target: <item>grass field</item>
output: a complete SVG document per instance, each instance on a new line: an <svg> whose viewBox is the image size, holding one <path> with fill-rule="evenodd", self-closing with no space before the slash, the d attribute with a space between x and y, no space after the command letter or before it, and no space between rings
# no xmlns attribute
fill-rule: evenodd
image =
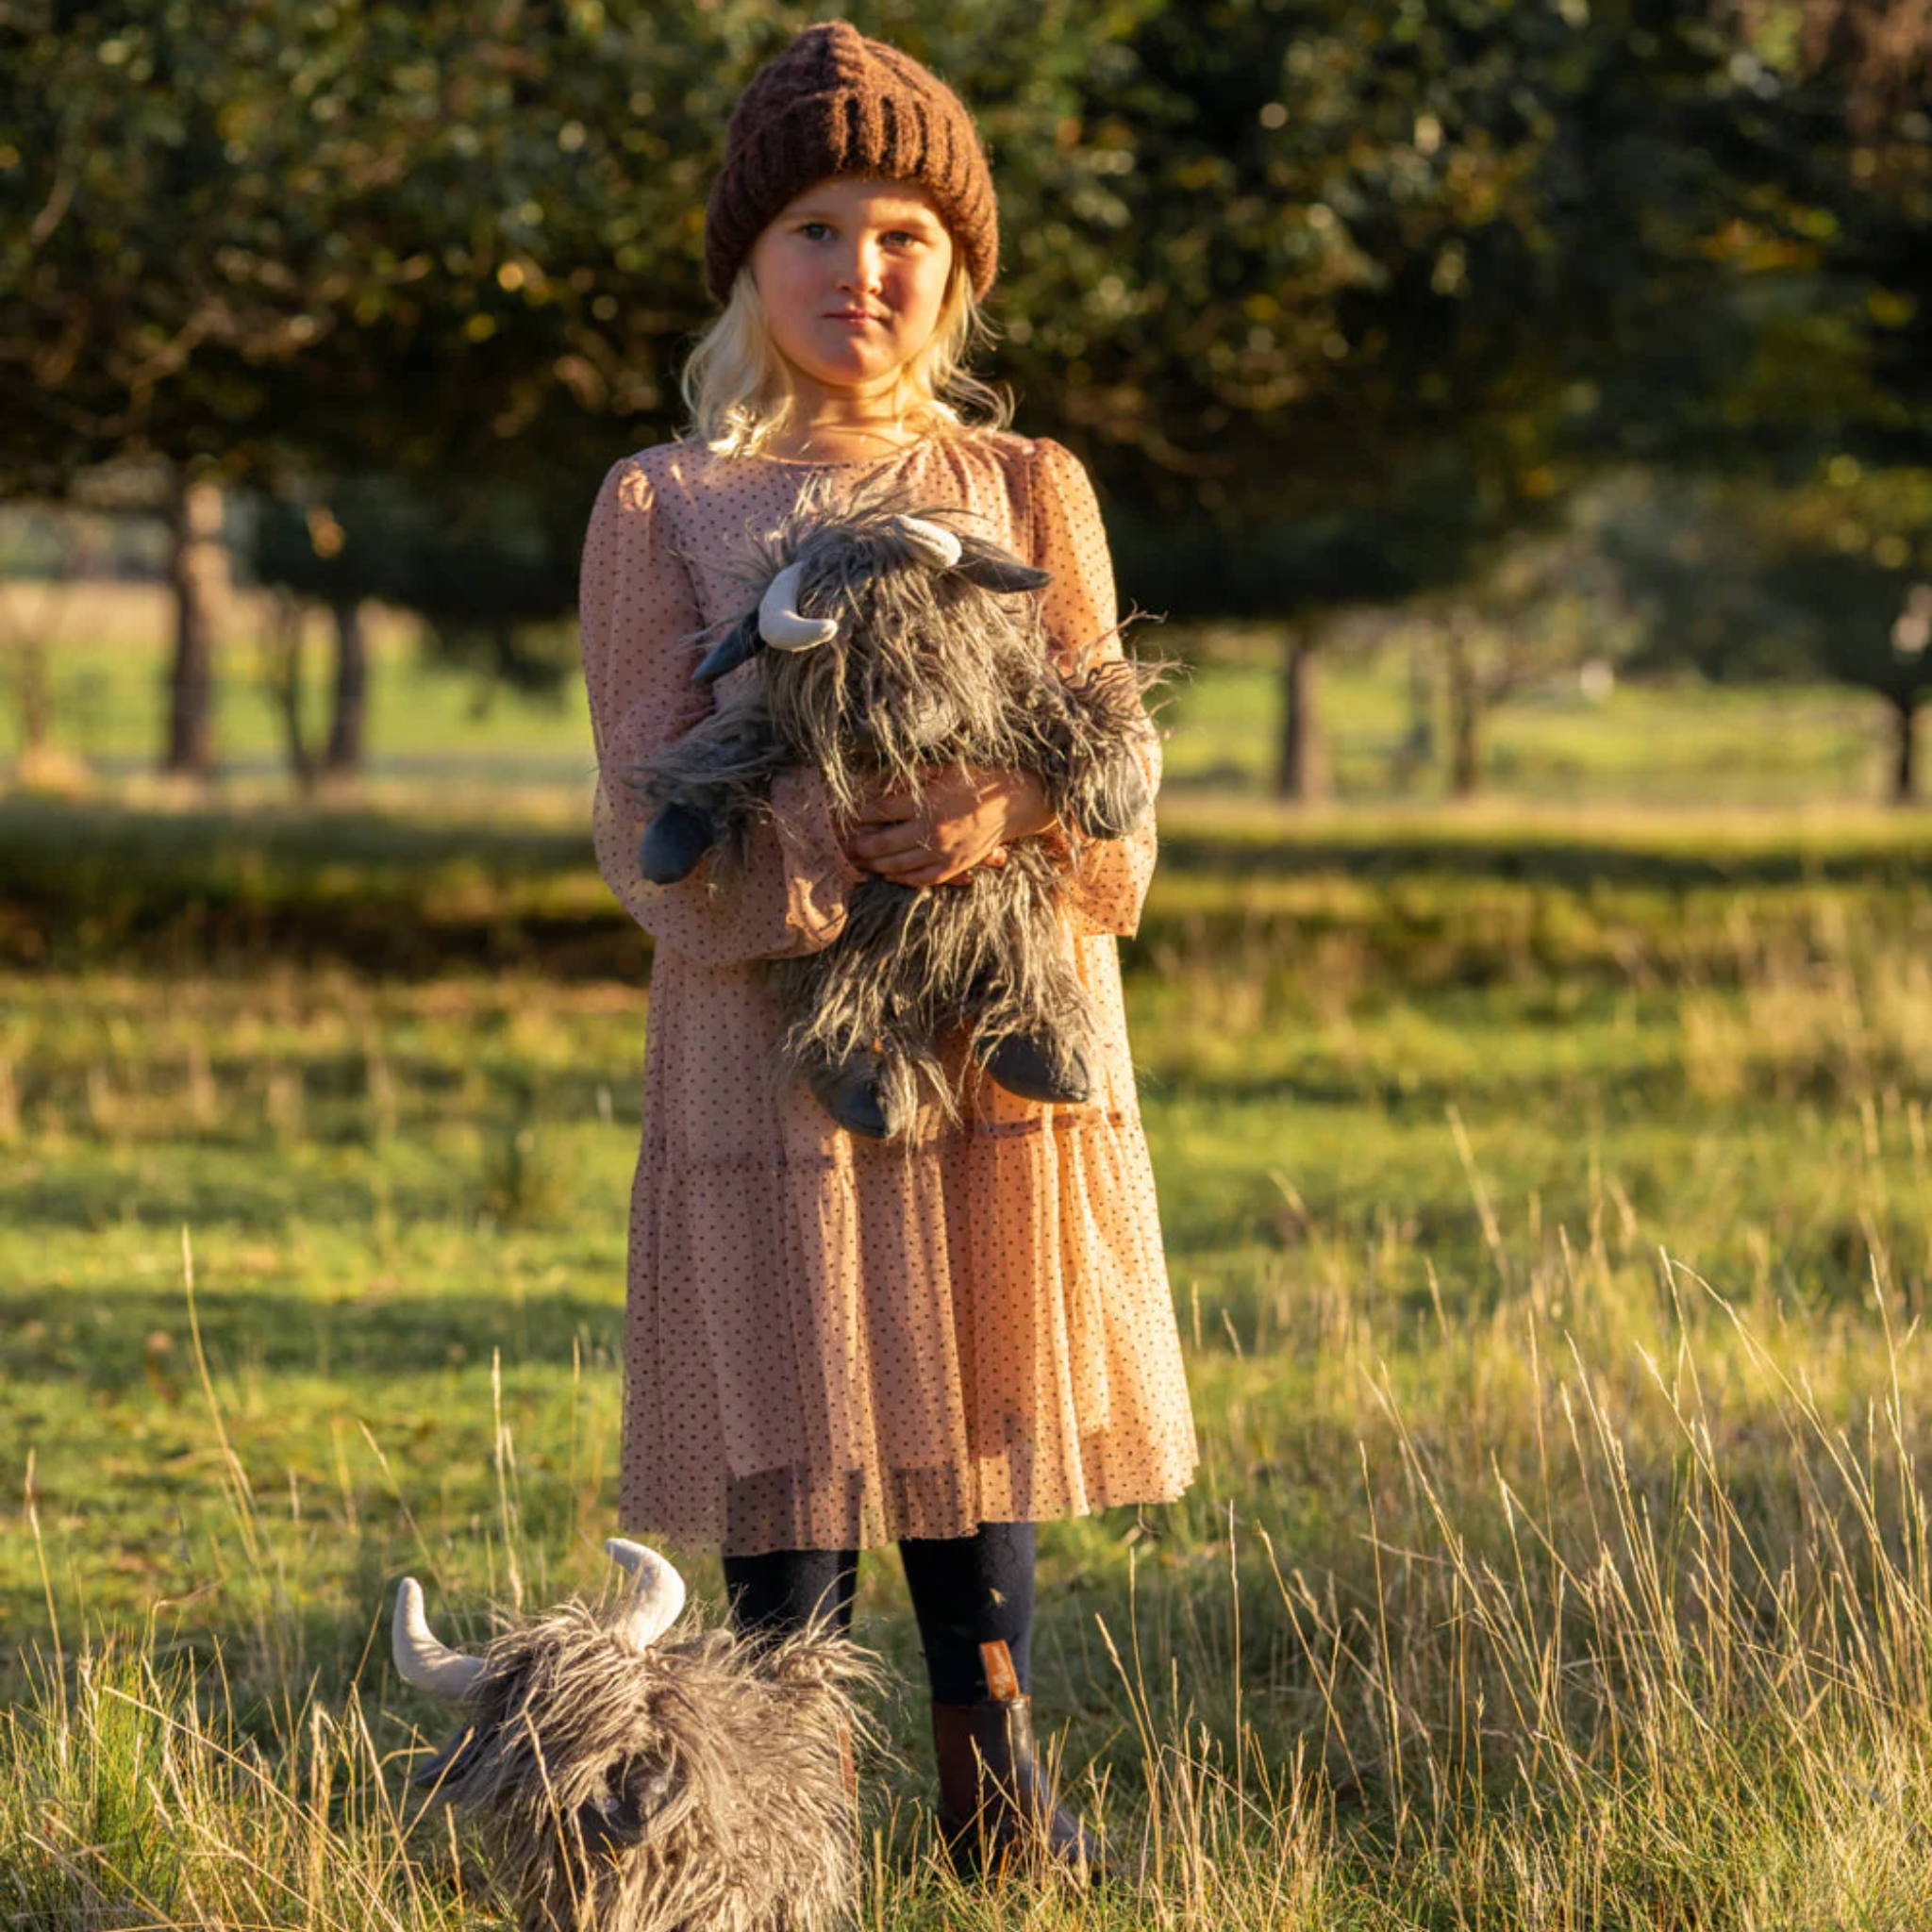
<svg viewBox="0 0 1932 1932"><path fill-rule="evenodd" d="M891 1746L864 1764L868 1926L1910 1927L1932 1916L1932 1559L1917 1472L1932 1390L1920 1326L1932 1263L1932 824L1842 804L1779 812L1513 801L1458 812L1391 800L1299 822L1229 786L1267 739L1242 672L1203 677L1163 813L1164 859L1141 934L1126 947L1131 1021L1205 1465L1184 1502L1042 1530L1040 1714L1117 1838L1149 1860L1143 1894L1086 1902L962 1890L931 1861L920 1657L894 1557L867 1557L858 1621L903 1687L879 1711ZM643 955L586 863L581 784L481 783L491 751L429 794L393 772L355 800L303 807L239 779L218 808L130 788L82 801L0 798L0 1902L26 1925L483 1925L444 1829L404 1799L406 1752L440 1720L392 1678L382 1621L398 1574L423 1575L445 1635L483 1635L487 1608L600 1589L613 1506L624 1230L644 1028ZM1794 764L1824 771L1845 719L1827 714ZM715 1557L677 1550L697 1594L716 1599ZM1702 710L1674 728L1707 748L1719 724Z"/></svg>
<svg viewBox="0 0 1932 1932"><path fill-rule="evenodd" d="M1515 799L1788 807L1793 799L1863 801L1883 796L1887 725L1878 701L1841 687L1662 688L1621 684L1604 703L1587 703L1559 686L1529 693L1496 711L1486 736L1490 782ZM590 732L580 689L566 689L554 703L522 698L422 663L412 621L378 608L371 621L370 764L377 778L402 783L430 777L491 785L577 783L591 769ZM148 585L87 585L51 594L42 586L0 582L0 607L16 633L32 620L51 640L59 741L96 769L120 778L150 769L161 740L160 701L170 621L168 607ZM1147 622L1132 632L1138 645L1208 665L1208 675L1178 688L1172 705L1171 786L1224 791L1263 785L1275 763L1277 644L1265 626L1198 628ZM1387 798L1407 721L1407 661L1400 654L1339 653L1322 674L1323 713L1340 796L1359 802ZM222 641L215 738L224 770L241 781L275 776L281 770L281 727L259 671L266 616L257 596L239 591ZM325 722L326 641L319 614L310 613L308 658L310 730ZM1441 770L1418 780L1418 794L1441 792ZM0 730L0 755L11 750L11 713Z"/></svg>

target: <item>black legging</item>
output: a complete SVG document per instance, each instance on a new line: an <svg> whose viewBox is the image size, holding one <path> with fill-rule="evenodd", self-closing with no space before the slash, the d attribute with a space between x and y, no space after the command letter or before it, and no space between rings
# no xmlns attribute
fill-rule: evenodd
<svg viewBox="0 0 1932 1932"><path fill-rule="evenodd" d="M972 1535L955 1539L901 1539L898 1544L919 1628L934 1700L944 1703L970 1704L989 1695L978 1644L1000 1638L1008 1643L1023 1691L1030 1691L1030 1637L1034 1604L1035 1526L1032 1523L984 1524ZM858 1551L801 1550L722 1557L733 1624L741 1633L776 1635L799 1627L823 1604L843 1632L851 1629L858 1572Z"/></svg>

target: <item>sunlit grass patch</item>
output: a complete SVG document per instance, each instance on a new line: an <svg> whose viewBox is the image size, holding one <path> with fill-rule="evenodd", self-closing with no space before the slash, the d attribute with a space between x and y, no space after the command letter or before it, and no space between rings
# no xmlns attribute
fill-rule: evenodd
<svg viewBox="0 0 1932 1932"><path fill-rule="evenodd" d="M1067 1583L1043 1662L1067 1790L1101 1816L1130 1883L1083 1900L1040 1881L964 1889L939 1864L924 1801L917 1699L888 1700L894 1744L861 1767L868 1864L860 1923L912 1927L1004 1924L1554 1927L1637 1922L1706 1926L1911 1924L1932 1901L1923 1823L1932 1782L1932 1558L1917 1471L1928 1383L1916 1337L1893 1328L1888 1257L1874 1260L1876 1347L1792 1351L1674 1263L1660 1263L1657 1302L1602 1359L1553 1309L1587 1307L1602 1257L1573 1253L1477 1324L1441 1314L1435 1356L1392 1375L1372 1333L1340 1337L1329 1374L1305 1386L1318 1414L1272 1418L1279 1454L1318 1453L1300 1480L1327 1514L1290 1507L1229 1453L1252 1453L1271 1386L1261 1359L1230 1354L1203 1365L1202 1421L1220 1465L1152 1534L1091 1519L1059 1527L1047 1562ZM218 1649L161 1603L139 1627L106 1633L53 1624L0 1731L0 1886L21 1924L61 1925L480 1924L487 1907L459 1838L403 1785L409 1756L438 1721L391 1680L379 1628L397 1568L431 1563L458 1641L473 1641L479 1603L532 1608L585 1578L591 1553L564 1547L531 1517L521 1476L557 1424L521 1436L497 1404L486 1459L493 1492L468 1540L420 1480L368 1441L393 1485L394 1523L337 1519L325 1546L251 1470L213 1378L198 1424L213 1454L192 1477L219 1506L218 1554L235 1594ZM308 1650L316 1585L339 1574L344 1540L375 1555L321 1656ZM870 1592L861 1624L879 1622L904 1667L903 1614Z"/></svg>
<svg viewBox="0 0 1932 1932"><path fill-rule="evenodd" d="M1184 814L1126 978L1131 1028L1204 1462L1176 1506L1045 1525L1036 1654L1041 1724L1148 1889L1106 1899L963 1890L935 1864L919 1642L891 1552L863 1561L858 1628L893 1664L888 1751L864 1765L868 1925L939 1926L1906 1927L1928 1921L1928 1593L1923 1502L1932 1190L1925 1134L1925 836L1907 826L1697 840L1642 824L1360 823L1329 832ZM444 1824L416 1818L402 1779L429 1712L390 1677L382 1622L399 1574L423 1574L458 1641L484 1635L492 1611L599 1589L614 1508L625 1226L645 1031L642 975L463 959L457 971L307 959L268 929L227 962L95 953L0 982L0 1901L27 1925L466 1925L491 1923ZM715 1552L674 1550L702 1603L718 1604ZM412 845L369 848L407 906Z"/></svg>

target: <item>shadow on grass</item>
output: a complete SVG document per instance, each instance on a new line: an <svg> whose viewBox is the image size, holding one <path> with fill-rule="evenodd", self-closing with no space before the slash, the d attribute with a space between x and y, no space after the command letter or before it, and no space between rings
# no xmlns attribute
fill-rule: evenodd
<svg viewBox="0 0 1932 1932"><path fill-rule="evenodd" d="M588 808L581 826L556 828L488 820L477 823L357 806L255 806L244 811L217 807L154 809L109 801L70 800L24 793L0 797L0 851L7 855L8 883L111 883L171 879L225 883L240 895L262 900L312 883L328 871L347 867L415 879L461 867L481 867L495 876L543 876L591 863Z"/></svg>
<svg viewBox="0 0 1932 1932"><path fill-rule="evenodd" d="M134 1178L121 1159L84 1164L68 1158L48 1166L30 1165L0 1192L8 1220L16 1228L31 1227L50 1233L94 1232L115 1225L175 1231L181 1226L216 1226L251 1234L283 1231L297 1216L305 1224L366 1227L377 1213L378 1202L366 1176L309 1171L291 1180L274 1158L249 1158L245 1141L215 1150L226 1158L210 1172L174 1173L166 1186ZM391 1184L383 1206L400 1225L443 1223L471 1207L475 1189L465 1175L456 1175L443 1187ZM163 1143L178 1168L178 1142Z"/></svg>
<svg viewBox="0 0 1932 1932"><path fill-rule="evenodd" d="M608 1298L547 1288L520 1303L491 1283L435 1295L370 1290L352 1301L334 1301L251 1277L245 1285L223 1286L219 1251L199 1254L194 1305L208 1362L219 1375L243 1367L279 1375L353 1374L360 1382L410 1377L489 1360L498 1347L507 1365L571 1370L575 1354L615 1349L622 1339L622 1281L613 1275ZM124 1391L148 1380L157 1395L196 1401L186 1298L179 1284L120 1287L81 1296L65 1288L19 1286L8 1291L7 1334L0 1343L0 1375L21 1390L58 1378L103 1391Z"/></svg>
<svg viewBox="0 0 1932 1932"><path fill-rule="evenodd" d="M1579 891L1597 885L1666 891L1812 884L1895 886L1932 881L1932 840L1902 845L1845 836L1825 848L1781 843L1703 851L1673 842L1643 844L1511 829L1486 836L1452 827L1441 839L1380 833L1357 839L1224 837L1190 832L1162 832L1160 864L1205 876L1252 879L1335 874L1377 883L1402 878L1500 881Z"/></svg>
<svg viewBox="0 0 1932 1932"><path fill-rule="evenodd" d="M465 969L497 971L539 966L570 977L641 978L649 942L616 907L586 912L530 904L566 880L595 882L588 823L568 831L489 822L473 824L358 808L145 810L124 805L23 797L0 798L0 963L61 968L113 962L187 971L225 965L242 970L275 956L414 977Z"/></svg>
<svg viewBox="0 0 1932 1932"><path fill-rule="evenodd" d="M587 823L561 828L340 806L169 809L25 796L0 798L0 965L77 968L105 963L180 971L249 970L275 957L412 978L457 971L538 970L561 979L641 979L651 944L596 880ZM1261 881L1340 875L1375 886L1490 883L1577 895L1601 888L1672 896L1714 890L1813 886L1920 889L1932 880L1932 824L1924 838L1849 828L1814 842L1793 836L1698 841L1672 825L1589 838L1530 821L1491 828L1446 821L1440 832L1365 822L1346 831L1231 817L1224 828L1190 823L1162 832L1161 873L1224 884L1225 902L1172 915L1162 910L1159 882L1127 964L1144 964L1160 937L1252 920L1241 888Z"/></svg>

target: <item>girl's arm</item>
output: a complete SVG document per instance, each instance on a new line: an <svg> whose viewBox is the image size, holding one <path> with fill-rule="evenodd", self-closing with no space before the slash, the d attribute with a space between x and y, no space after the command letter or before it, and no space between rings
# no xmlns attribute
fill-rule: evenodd
<svg viewBox="0 0 1932 1932"><path fill-rule="evenodd" d="M772 789L775 823L757 826L745 867L714 890L708 860L689 878L668 887L645 881L638 867L638 848L647 819L624 777L624 770L675 741L712 710L712 693L690 681L702 650L681 642L705 624L687 567L672 546L669 525L644 465L634 456L610 467L592 509L582 555L579 605L581 647L598 767L592 837L600 873L635 920L663 947L711 967L816 951L843 931L849 888L863 876L841 849L823 780L803 767L783 773Z"/></svg>
<svg viewBox="0 0 1932 1932"><path fill-rule="evenodd" d="M1085 470L1070 450L1049 439L1036 439L1030 476L1031 562L1052 574L1052 581L1041 592L1046 625L1065 665L1122 658L1112 566L1097 500ZM1088 839L1057 823L1041 836L1069 868L1068 894L1076 933L1135 934L1158 855L1154 814L1151 808L1138 829L1119 840ZM1161 770L1160 741L1150 720L1141 756L1151 794L1158 790Z"/></svg>

